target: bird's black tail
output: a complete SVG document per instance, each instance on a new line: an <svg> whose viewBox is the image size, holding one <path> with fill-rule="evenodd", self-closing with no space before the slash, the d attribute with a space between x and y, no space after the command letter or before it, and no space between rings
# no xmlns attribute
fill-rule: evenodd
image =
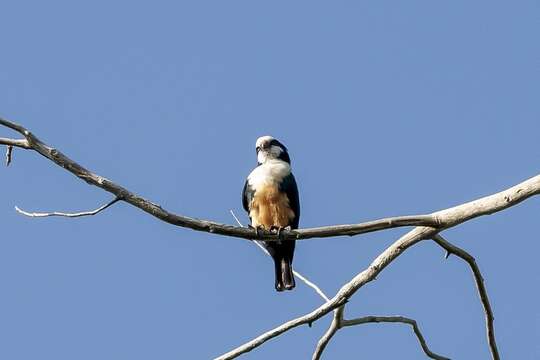
<svg viewBox="0 0 540 360"><path fill-rule="evenodd" d="M292 290L295 286L295 281L293 272L292 267L291 260L285 257L280 257L282 258L274 257L275 271L275 287L277 291Z"/></svg>
<svg viewBox="0 0 540 360"><path fill-rule="evenodd" d="M277 291L292 290L295 286L295 281L292 266L292 262L294 254L295 241L293 240L282 242L264 242L265 246L274 261L275 273L275 288Z"/></svg>

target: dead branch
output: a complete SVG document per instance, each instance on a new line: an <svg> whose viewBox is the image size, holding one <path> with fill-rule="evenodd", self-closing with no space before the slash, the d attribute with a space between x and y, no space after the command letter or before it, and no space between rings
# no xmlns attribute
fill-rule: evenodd
<svg viewBox="0 0 540 360"><path fill-rule="evenodd" d="M17 147L25 149L31 149L26 139L14 139L4 138L0 138L0 145L5 145L9 147Z"/></svg>
<svg viewBox="0 0 540 360"><path fill-rule="evenodd" d="M411 325L416 336L424 352L429 358L439 360L450 360L450 359L437 354L431 351L428 346L418 326L417 322L413 319L401 316L367 316L359 318L350 320L343 320L340 327L345 327L358 325L372 323L402 323L406 324Z"/></svg>
<svg viewBox="0 0 540 360"><path fill-rule="evenodd" d="M439 234L432 237L435 242L447 251L447 254L453 254L459 257L468 263L472 271L481 302L483 306L486 320L486 331L488 343L493 360L499 360L500 358L494 334L494 318L487 291L484 284L484 280L473 256L464 250L452 244L446 240Z"/></svg>
<svg viewBox="0 0 540 360"><path fill-rule="evenodd" d="M311 360L319 360L321 357L323 352L326 348L328 344L333 337L336 333L342 326L344 309L345 305L343 305L335 309L332 321L324 335L320 339L316 347Z"/></svg>
<svg viewBox="0 0 540 360"><path fill-rule="evenodd" d="M490 201L488 197L435 213L426 215L402 216L386 218L355 224L340 225L300 229L281 232L281 239L274 233L269 231L260 231L258 237L253 229L232 226L210 221L191 218L169 212L153 202L145 199L104 177L91 172L72 160L56 149L45 144L24 127L4 119L0 117L0 124L18 132L25 137L25 140L10 140L4 144L33 150L70 172L87 183L101 188L113 194L122 200L168 223L194 230L247 239L259 239L269 241L276 241L285 239L294 239L298 240L316 238L340 236L350 236L392 228L408 226L427 226L442 229L454 226L475 217L492 213L514 205L539 192L540 174L504 192L504 199L499 193L491 196L497 196L497 202ZM494 205L487 209L481 209L478 205L487 201Z"/></svg>
<svg viewBox="0 0 540 360"><path fill-rule="evenodd" d="M138 208L163 221L177 226L189 228L194 230L247 239L258 239L268 241L276 241L287 239L305 239L318 237L349 236L386 229L398 227L424 225L437 227L439 223L435 217L428 215L391 217L357 224L330 226L316 228L285 231L281 231L281 239L273 232L267 231L259 231L259 237L253 229L226 225L211 221L197 219L175 214L150 201L145 199L104 177L93 173L69 158L58 150L44 143L24 127L4 119L0 118L0 124L18 132L26 138L22 140L1 139L0 144L18 147L35 151L89 184L96 186L114 195L124 201Z"/></svg>
<svg viewBox="0 0 540 360"><path fill-rule="evenodd" d="M44 212L27 212L23 210L16 206L15 205L15 210L21 214L30 217L46 217L55 216L75 218L75 217L92 216L97 214L111 206L120 200L118 197L108 203L103 205L95 210L75 213L53 212L46 213Z"/></svg>

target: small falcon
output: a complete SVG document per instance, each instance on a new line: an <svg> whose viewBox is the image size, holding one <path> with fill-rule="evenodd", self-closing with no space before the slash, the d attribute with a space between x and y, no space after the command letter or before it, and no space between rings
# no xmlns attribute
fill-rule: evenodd
<svg viewBox="0 0 540 360"><path fill-rule="evenodd" d="M283 229L297 229L299 224L300 210L298 188L294 177L291 171L290 158L286 148L281 142L270 136L264 136L257 139L256 144L256 149L258 165L248 176L243 189L243 207L247 211L251 221L251 226L256 229L275 230L279 232ZM295 282L292 267L292 263L295 246L295 240L278 241L263 242L274 261L275 269L275 287L277 291L292 290L295 286Z"/></svg>

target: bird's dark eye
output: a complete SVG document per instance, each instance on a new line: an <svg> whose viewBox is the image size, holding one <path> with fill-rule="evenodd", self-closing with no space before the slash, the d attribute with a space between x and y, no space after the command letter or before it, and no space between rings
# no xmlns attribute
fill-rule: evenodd
<svg viewBox="0 0 540 360"><path fill-rule="evenodd" d="M256 152L258 153L261 149L261 147L259 146L256 147Z"/></svg>

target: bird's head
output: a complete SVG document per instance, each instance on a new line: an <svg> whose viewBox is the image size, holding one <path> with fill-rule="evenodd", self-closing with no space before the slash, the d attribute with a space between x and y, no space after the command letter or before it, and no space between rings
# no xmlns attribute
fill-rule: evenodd
<svg viewBox="0 0 540 360"><path fill-rule="evenodd" d="M259 165L263 164L269 160L279 160L284 161L290 164L290 158L286 147L280 142L276 139L271 136L263 136L257 139L256 144L257 160Z"/></svg>

